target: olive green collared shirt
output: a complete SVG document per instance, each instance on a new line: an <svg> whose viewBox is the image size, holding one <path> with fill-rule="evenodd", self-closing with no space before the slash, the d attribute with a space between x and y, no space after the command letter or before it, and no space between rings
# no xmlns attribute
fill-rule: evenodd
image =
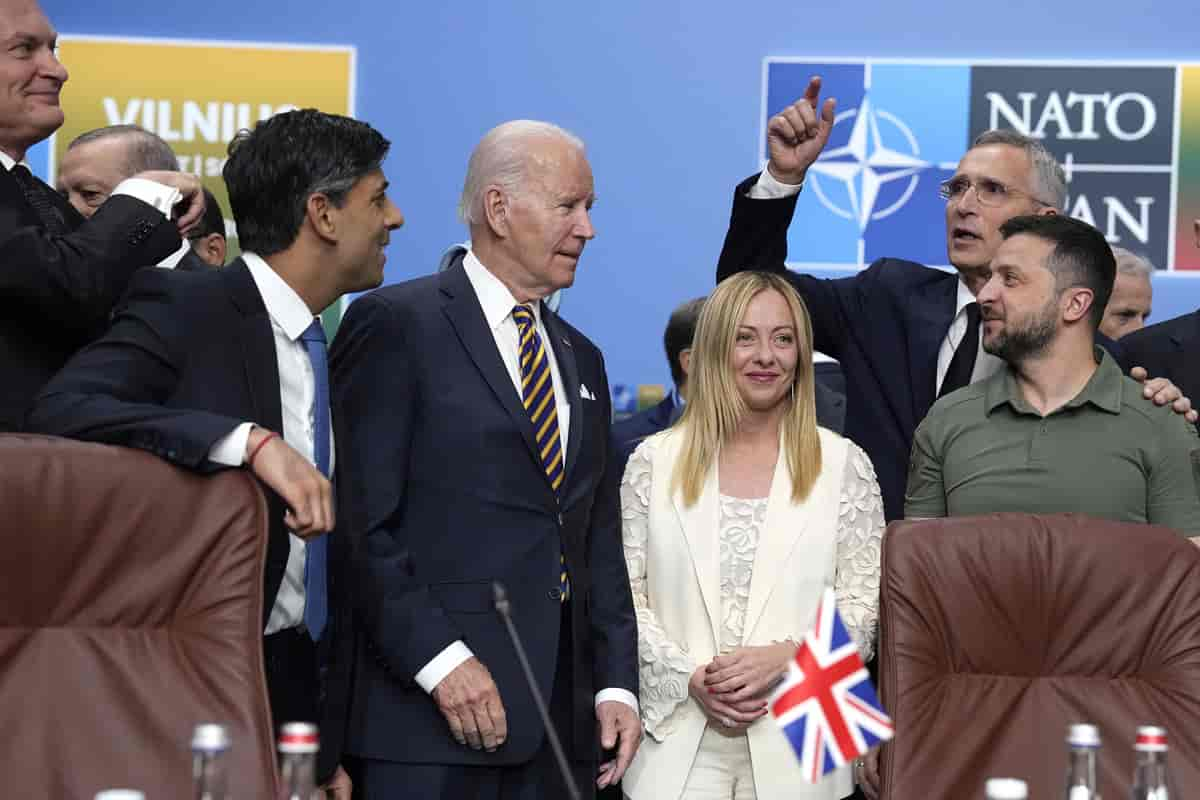
<svg viewBox="0 0 1200 800"><path fill-rule="evenodd" d="M1098 369L1080 393L1064 406L1043 417L1023 398L1012 368L1003 369L987 379L951 393L936 402L915 433L908 478L905 513L910 518L971 515L1007 511L1034 513L1076 512L1113 520L1167 525L1189 536L1200 535L1200 496L1197 489L1200 472L1200 441L1194 428L1168 406L1160 407L1143 398L1140 384L1124 376L1109 354L1097 347Z"/></svg>

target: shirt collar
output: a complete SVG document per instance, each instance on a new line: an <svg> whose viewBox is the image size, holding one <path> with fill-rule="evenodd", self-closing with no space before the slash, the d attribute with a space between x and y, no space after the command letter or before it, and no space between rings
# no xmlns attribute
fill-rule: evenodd
<svg viewBox="0 0 1200 800"><path fill-rule="evenodd" d="M489 327L493 332L510 316L514 307L519 304L510 291L495 275L482 264L471 249L463 258L463 267L480 303ZM540 321L540 302L530 305L536 323Z"/></svg>
<svg viewBox="0 0 1200 800"><path fill-rule="evenodd" d="M182 243L179 249L158 263L157 266L161 268L172 269L176 268L191 247L191 241L185 238Z"/></svg>
<svg viewBox="0 0 1200 800"><path fill-rule="evenodd" d="M261 295L267 311L272 319L292 341L296 341L300 336L313 322L314 315L294 289L257 254L244 250L241 255L249 270Z"/></svg>
<svg viewBox="0 0 1200 800"><path fill-rule="evenodd" d="M1098 367L1085 386L1075 397L1052 414L1066 409L1080 407L1089 403L1101 410L1114 414L1120 414L1124 384L1123 373L1109 354L1101 346L1094 346L1094 352ZM1020 390L1014 370L1009 366L987 379L985 394L988 415L1001 405L1008 404L1018 413L1029 414L1037 413L1025 399Z"/></svg>
<svg viewBox="0 0 1200 800"><path fill-rule="evenodd" d="M977 302L976 296L972 294L964 279L960 277L957 283L955 319L960 314L967 305Z"/></svg>
<svg viewBox="0 0 1200 800"><path fill-rule="evenodd" d="M17 162L9 155L0 149L0 165L2 165L6 171L10 171L19 163L24 166L32 172L27 161L23 159L19 162Z"/></svg>

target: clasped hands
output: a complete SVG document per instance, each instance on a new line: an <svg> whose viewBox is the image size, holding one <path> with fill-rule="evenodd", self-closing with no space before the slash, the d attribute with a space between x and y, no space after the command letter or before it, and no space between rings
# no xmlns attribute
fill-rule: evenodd
<svg viewBox="0 0 1200 800"><path fill-rule="evenodd" d="M727 654L719 655L710 662L697 668L689 681L689 693L699 704L709 718L727 730L735 731L744 730L767 713L767 697L784 675L788 664L795 654L796 647L791 641L768 645L740 647Z"/></svg>

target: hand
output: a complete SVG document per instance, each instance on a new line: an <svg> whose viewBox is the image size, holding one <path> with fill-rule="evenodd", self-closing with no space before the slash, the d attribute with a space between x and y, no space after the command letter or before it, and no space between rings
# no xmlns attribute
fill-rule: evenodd
<svg viewBox="0 0 1200 800"><path fill-rule="evenodd" d="M333 530L335 518L331 483L309 461L277 435L257 452L250 467L252 472L283 499L288 508L285 514L285 524L296 535L306 540ZM255 425L248 436L245 458L249 459L270 432Z"/></svg>
<svg viewBox="0 0 1200 800"><path fill-rule="evenodd" d="M460 744L465 744L475 750L495 751L507 738L506 714L497 688L488 670L478 658L472 656L449 673L433 690L432 697L449 725L453 737Z"/></svg>
<svg viewBox="0 0 1200 800"><path fill-rule="evenodd" d="M836 100L828 97L821 107L819 117L817 111L822 78L815 76L810 81L803 97L770 119L767 128L767 138L769 157L768 170L779 181L790 184L801 184L808 168L817 158L825 145L833 128Z"/></svg>
<svg viewBox="0 0 1200 800"><path fill-rule="evenodd" d="M179 206L184 207L182 212L175 221L181 236L186 237L202 218L205 206L205 201L201 183L198 177L188 173L172 171L153 170L138 173L133 177L149 180L177 189L182 196Z"/></svg>
<svg viewBox="0 0 1200 800"><path fill-rule="evenodd" d="M353 784L350 778L339 764L334 775L327 784L321 787L325 795L328 800L351 800Z"/></svg>
<svg viewBox="0 0 1200 800"><path fill-rule="evenodd" d="M1130 377L1143 384L1143 396L1147 399L1152 399L1155 404L1160 406L1171 403L1173 411L1183 415L1188 422L1195 423L1200 416L1192 407L1190 399L1183 395L1181 390L1166 378L1149 379L1147 370L1141 367L1133 367L1130 372Z"/></svg>
<svg viewBox="0 0 1200 800"><path fill-rule="evenodd" d="M863 757L854 761L853 779L861 789L867 800L878 800L881 790L880 763L880 751L878 747L871 750Z"/></svg>
<svg viewBox="0 0 1200 800"><path fill-rule="evenodd" d="M763 646L753 646L737 648L730 654L718 656L706 668L705 687L726 702L740 702L764 697L776 685L786 672L789 660L794 657L796 648L793 644L785 642Z"/></svg>
<svg viewBox="0 0 1200 800"><path fill-rule="evenodd" d="M619 701L603 701L597 705L596 710L601 747L606 750L617 748L616 759L601 764L598 772L597 787L602 789L621 780L638 749L642 734L641 722L637 713L629 706Z"/></svg>
<svg viewBox="0 0 1200 800"><path fill-rule="evenodd" d="M709 719L727 730L736 731L746 729L766 713L767 705L765 701L757 699L737 702L728 702L711 693L704 683L707 669L710 665L704 665L696 669L689 681L689 693L700 705Z"/></svg>

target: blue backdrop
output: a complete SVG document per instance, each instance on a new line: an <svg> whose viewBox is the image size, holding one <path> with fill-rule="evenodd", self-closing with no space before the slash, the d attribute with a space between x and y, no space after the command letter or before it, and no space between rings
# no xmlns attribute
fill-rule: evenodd
<svg viewBox="0 0 1200 800"><path fill-rule="evenodd" d="M563 125L586 139L597 183L596 239L588 248L561 311L604 349L614 383L637 384L670 381L659 343L667 315L678 302L710 291L734 184L757 169L762 59L766 56L856 56L929 58L1156 59L1200 61L1191 4L1173 0L1138 9L1110 0L1011 1L995 12L946 0L810 4L778 0L739 4L671 1L587 3L510 0L506 2L400 3L371 0L337 4L300 0L284 4L221 0L182 4L129 0L113 3L43 0L45 11L63 33L347 44L358 48L357 112L394 142L386 169L407 222L390 245L387 281L394 282L431 271L446 244L466 238L454 212L468 154L482 133L499 122L516 117L544 118ZM1200 280L1162 276L1155 282L1155 321L1200 307ZM204 81L204 64L196 64L196 80Z"/></svg>

